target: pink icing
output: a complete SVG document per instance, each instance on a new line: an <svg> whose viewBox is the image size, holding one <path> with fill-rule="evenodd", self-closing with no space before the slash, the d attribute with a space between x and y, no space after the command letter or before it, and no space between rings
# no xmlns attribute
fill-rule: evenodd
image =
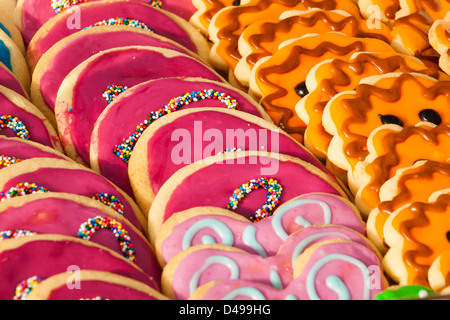
<svg viewBox="0 0 450 320"><path fill-rule="evenodd" d="M82 270L91 270L106 271L132 278L147 284L153 288L159 291L159 286L155 280L132 263L113 255L108 251L97 247L87 246L77 242L45 240L45 239L37 240L27 243L15 249L0 252L1 269L3 277L0 289L0 299L5 300L12 300L16 286L22 281L34 276L44 279L56 274L67 272L69 267L75 266Z"/></svg>
<svg viewBox="0 0 450 320"><path fill-rule="evenodd" d="M69 130L70 137L68 137L74 145L78 154L85 163L89 163L89 142L95 121L109 103L101 96L108 85L118 85L130 87L149 80L164 77L186 76L201 77L213 80L221 80L220 76L207 66L195 59L182 54L169 58L165 57L160 53L150 48L127 48L109 52L100 56L89 64L87 68L82 71L73 89L74 95L72 102L72 111L65 109L56 118L62 117L67 118L63 123L69 123L71 127L62 130Z"/></svg>
<svg viewBox="0 0 450 320"><path fill-rule="evenodd" d="M148 172L151 180L151 184L155 194L159 191L163 183L173 174L184 166L209 156L213 156L222 151L234 147L244 150L249 150L275 152L294 156L314 165L324 171L328 171L317 159L286 135L270 131L240 118L231 115L213 111L204 110L186 115L159 129L148 142L147 146ZM172 151L181 144L185 150L192 150L191 159L186 163L183 159L183 163L173 162ZM207 146L212 145L212 141L203 141L203 132L215 132L219 131L224 139L218 140L223 146L219 151ZM172 132L178 129L188 130L191 141L180 141L172 137ZM237 136L237 138L226 138L231 137ZM205 137L205 139L215 139ZM165 163L163 167L160 163Z"/></svg>
<svg viewBox="0 0 450 320"><path fill-rule="evenodd" d="M202 249L194 251L185 256L179 264L171 282L173 288L177 298L182 299L188 298L192 292L189 293L190 283L195 276L198 276L198 270L202 270L199 277L198 286L202 285L208 281L217 281L230 279L233 275L233 273L215 260L216 263L207 266L209 260L216 256L225 256L235 262L238 266L239 273L235 279L248 280L258 282L277 287L279 284L274 275L275 272L280 280L282 286L277 289L282 289L289 285L293 278L293 267L292 262L305 250L314 244L328 240L345 240L355 242L370 248L364 238L358 233L350 229L345 229L339 226L328 226L322 227L310 227L298 231L289 236L280 248L276 255L263 258L258 255L236 252L228 252L218 249Z"/></svg>
<svg viewBox="0 0 450 320"><path fill-rule="evenodd" d="M60 192L71 193L89 197L102 192L114 195L120 200L124 207L123 215L142 232L144 232L144 228L138 220L132 207L127 199L120 193L118 189L114 186L105 178L93 172L84 170L57 168L41 168L31 172L17 175L5 183L1 192L5 192L11 188L22 182L34 183L39 186L47 188L51 192Z"/></svg>
<svg viewBox="0 0 450 320"><path fill-rule="evenodd" d="M382 269L379 259L373 250L354 242L335 242L323 245L313 252L300 275L293 280L285 289L278 290L266 285L260 284L246 280L228 280L222 281L208 290L203 298L205 300L233 299L240 300L258 299L277 300L311 300L315 299L328 300L336 300L340 298L332 288L327 287L326 283L330 276L335 276L341 280L347 288L350 296L349 300L372 300L376 294L380 293L386 289L386 285L382 278ZM368 286L367 280L362 276L362 272L354 265L342 260L329 261L321 267L314 278L314 274L310 273L311 269L322 258L326 259L332 254L343 254L356 259L372 270L378 269L379 273L375 273L370 274L374 286ZM309 287L307 280L308 276L313 278L314 287ZM367 289L369 293L368 297L364 294ZM255 296L247 295L251 291ZM308 288L315 288L308 292ZM314 296L314 290L318 297Z"/></svg>
<svg viewBox="0 0 450 320"><path fill-rule="evenodd" d="M131 2L112 2L103 4L99 3L95 5L85 6L79 6L80 10L65 17L57 21L48 32L43 35L40 39L37 39L31 53L34 59L38 60L41 55L57 42L63 38L80 30L80 29L67 27L76 18L75 14L78 14L80 27L82 29L104 20L121 17L136 20L144 24L156 33L167 38L171 39L192 51L197 52L195 45L190 38L188 33L175 21L159 10L141 2L142 0ZM29 34L25 36L25 41L30 41Z"/></svg>
<svg viewBox="0 0 450 320"><path fill-rule="evenodd" d="M208 82L197 79L193 81L187 81L183 78L164 78L151 80L128 89L127 95L119 98L105 110L96 124L95 133L97 137L96 148L98 155L98 163L101 173L130 194L132 193L128 178L128 165L113 153L113 149L136 130L136 126L149 118L149 114L168 104L171 99L178 97L188 92L212 89L221 92L225 92L237 100L240 110L261 117L261 112L250 102L239 91L225 87L219 82ZM184 106L179 110L191 108L210 107L217 107L226 108L225 104L217 100L206 99ZM163 168L162 164L167 163L169 158L161 157L155 161Z"/></svg>
<svg viewBox="0 0 450 320"><path fill-rule="evenodd" d="M4 66L0 66L0 85L10 89L21 95L27 99L27 95L18 79L5 67Z"/></svg>
<svg viewBox="0 0 450 320"><path fill-rule="evenodd" d="M30 140L34 141L53 148L57 145L54 140L55 137L50 134L48 129L45 125L46 119L42 119L20 107L15 104L4 95L0 93L1 112L0 116L6 115L10 115L17 118L23 122L27 129L29 133ZM8 128L4 128L0 130L0 134L9 137L17 137L16 133L12 129Z"/></svg>
<svg viewBox="0 0 450 320"><path fill-rule="evenodd" d="M124 285L105 282L106 281L86 280L82 280L80 284L81 288L76 290L67 288L69 287L65 283L53 290L51 292L47 300L84 300L91 299L114 300L157 300L156 298L146 293Z"/></svg>
<svg viewBox="0 0 450 320"><path fill-rule="evenodd" d="M48 68L42 76L40 82L41 93L47 105L54 111L55 102L58 90L63 80L76 66L90 57L100 52L108 49L128 46L139 45L153 46L171 49L184 53L188 52L187 51L167 41L152 37L147 34L127 31L122 31L118 32L91 33L76 38L65 44L54 56Z"/></svg>
<svg viewBox="0 0 450 320"><path fill-rule="evenodd" d="M149 245L142 234L138 234L125 219L119 219L110 216L95 208L81 204L69 199L52 197L50 198L37 199L26 203L17 208L11 207L7 208L0 213L0 231L20 229L42 234L48 233L53 234L58 234L76 237L81 225L90 219L99 216L106 217L110 217L119 221L130 237L130 241L133 246L137 265L145 272L154 278L159 283L161 270ZM123 254L120 248L119 243L112 231L106 229L102 229L95 232L89 241L95 242L108 248L120 254Z"/></svg>
<svg viewBox="0 0 450 320"><path fill-rule="evenodd" d="M55 153L44 150L37 146L27 143L22 140L9 138L4 136L0 136L0 154L5 156L14 157L22 160L34 158L38 158L42 157L49 158L63 159L63 157Z"/></svg>
<svg viewBox="0 0 450 320"><path fill-rule="evenodd" d="M225 208L235 189L250 180L264 176L275 179L282 185L283 191L280 200L281 204L302 194L314 192L321 192L340 195L340 191L324 180L298 164L290 161L280 161L276 159L269 159L262 156L249 156L236 160L229 161L235 163L215 163L198 170L185 178L171 193L163 214L165 220L176 212L199 206L212 206ZM266 200L266 191L261 189L252 192L245 197L238 206L236 212L246 217L250 217ZM271 174L263 174L271 171L275 171Z"/></svg>
<svg viewBox="0 0 450 320"><path fill-rule="evenodd" d="M191 236L186 232L200 221L217 221L226 225L227 228L232 231L234 240L232 246L248 252L254 254L258 253L253 246L242 239L242 236L249 226L256 228L255 235L255 239L262 247L265 253L269 256L276 254L285 240L287 236L304 229L306 226L308 230L313 226L327 224L325 223L344 226L365 235L365 227L362 221L348 205L339 197L328 194L314 193L302 195L292 200L317 200L325 202L331 209L331 220L328 222L322 208L318 203L309 203L299 204L285 212L283 205L276 209L273 215L256 223L243 221L234 219L230 216L216 215L211 212L211 214L197 215L174 226L170 234L162 240L160 249L163 260L167 263L170 259L178 253L183 250L183 239L187 236ZM211 228L211 222L209 222L210 228L206 227L195 232L191 239L190 246L194 246L199 244L203 244L203 237L208 236L212 237L216 243L223 243L223 240L218 231ZM311 227L304 223L298 223L299 216L311 224ZM279 220L277 214L278 212L282 215ZM283 230L279 231L278 226Z"/></svg>

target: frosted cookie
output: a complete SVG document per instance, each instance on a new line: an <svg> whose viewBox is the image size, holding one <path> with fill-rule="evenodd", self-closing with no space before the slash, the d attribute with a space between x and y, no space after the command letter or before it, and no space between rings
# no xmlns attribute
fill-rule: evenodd
<svg viewBox="0 0 450 320"><path fill-rule="evenodd" d="M195 11L190 18L189 22L199 29L202 34L207 35L209 26L212 18L218 11L225 7L232 6L237 2L234 0L194 0L190 2L195 7ZM244 4L248 0L239 1L239 4Z"/></svg>
<svg viewBox="0 0 450 320"><path fill-rule="evenodd" d="M102 245L119 254L159 281L158 275L161 271L156 259L154 251L143 233L139 230L118 212L94 199L73 194L54 192L43 192L16 197L0 202L0 230L4 232L19 230L23 230L37 234L49 233L75 237Z"/></svg>
<svg viewBox="0 0 450 320"><path fill-rule="evenodd" d="M450 178L449 170L450 166L448 163L442 163L431 161L418 161L413 166L397 170L396 175L384 183L379 192L380 202L378 206L370 212L367 221L367 234L369 238L382 252L386 252L387 248L384 242L384 228L386 221L393 212L406 205L416 202L428 202L433 195L437 193L445 193L448 189Z"/></svg>
<svg viewBox="0 0 450 320"><path fill-rule="evenodd" d="M270 18L276 17L288 10L306 10L312 8L318 8L330 10L337 9L346 11L352 15L359 16L359 11L356 5L351 1L338 1L332 0L318 3L316 2L312 3L301 0L280 1L276 0L251 0L236 6L229 6L221 9L213 16L208 29L208 33L209 37L213 43L210 54L211 63L220 70L225 71L234 69L241 56L238 50L238 40L244 29L252 23Z"/></svg>
<svg viewBox="0 0 450 320"><path fill-rule="evenodd" d="M211 282L200 287L188 298L194 300L282 300L373 300L376 295L384 291L388 286L378 255L372 250L363 245L351 241L339 240L331 240L314 244L303 252L294 263L293 281L286 287L281 289L276 289L270 286L242 280L230 280Z"/></svg>
<svg viewBox="0 0 450 320"><path fill-rule="evenodd" d="M70 158L66 157L63 153L52 148L47 146L45 146L40 143L27 140L16 137L8 137L0 135L0 169L7 167L20 162L27 159L36 158L47 158L64 159L69 160Z"/></svg>
<svg viewBox="0 0 450 320"><path fill-rule="evenodd" d="M1 182L0 201L7 201L8 199L32 193L53 192L61 192L75 194L92 198L112 208L129 220L135 226L146 235L146 218L132 199L108 180L83 166L72 161L60 159L40 158L34 158L22 161L6 168L0 170Z"/></svg>
<svg viewBox="0 0 450 320"><path fill-rule="evenodd" d="M36 142L55 149L55 150L62 151L62 146L56 131L45 116L29 101L26 98L12 90L2 86L0 86L0 100L2 107L1 109L0 122L1 135L9 137L15 137Z"/></svg>
<svg viewBox="0 0 450 320"><path fill-rule="evenodd" d="M258 117L234 110L211 108L207 108L184 110L168 115L144 131L133 151L133 155L129 161L128 173L135 198L138 203L144 211L148 210L152 201L164 183L177 171L185 166L209 157L231 150L239 150L281 153L301 159L328 173L330 178L336 182L336 178L326 169L324 165L309 153L302 145L271 123ZM160 166L162 162L166 162L164 166Z"/></svg>
<svg viewBox="0 0 450 320"><path fill-rule="evenodd" d="M281 154L260 153L253 151L238 151L210 157L184 167L179 170L168 179L161 188L155 198L148 214L150 242L154 243L156 235L163 222L176 212L183 211L192 207L205 206L222 207L236 212L253 221L259 221L271 215L276 207L284 202L306 193L317 192L329 193L347 197L345 191L326 174L315 166L293 157ZM251 192L256 189L265 189L263 192ZM206 195L205 190L215 190ZM298 181L304 181L301 185Z"/></svg>
<svg viewBox="0 0 450 320"><path fill-rule="evenodd" d="M385 223L384 232L384 238L389 249L383 259L383 265L388 276L390 277L400 285L411 285L415 284L430 287L428 276L429 269L435 260L444 253L450 251L450 244L447 236L449 228L448 217L450 214L450 195L443 194L434 201L425 203L423 202L415 202L400 208L392 213ZM443 288L432 288L435 290ZM449 285L448 281L445 286Z"/></svg>
<svg viewBox="0 0 450 320"><path fill-rule="evenodd" d="M168 300L168 298L150 286L144 283L125 276L103 271L81 270L76 277L71 273L65 272L53 275L35 284L32 290L24 298L24 300L54 300L58 301L71 300L131 300L135 301L140 300ZM72 283L73 287L68 285Z"/></svg>
<svg viewBox="0 0 450 320"><path fill-rule="evenodd" d="M31 78L30 73L28 69L27 63L24 55L17 44L13 40L9 35L4 32L0 32L0 61L17 79L23 87L28 92L30 85Z"/></svg>
<svg viewBox="0 0 450 320"><path fill-rule="evenodd" d="M1 62L0 63L0 85L7 88L12 90L23 96L25 98L29 100L30 100L30 98L29 94L30 88L25 88L19 80L11 71L6 65Z"/></svg>
<svg viewBox="0 0 450 320"><path fill-rule="evenodd" d="M330 141L332 137L327 133L322 124L323 111L327 103L337 94L344 91L354 90L361 80L369 76L384 74L392 72L405 72L403 73L416 72L423 73L437 79L446 79L445 74L441 73L437 70L427 66L417 58L392 52L357 52L348 59L337 58L323 61L314 66L308 74L305 81L305 85L307 94L298 102L295 108L296 113L307 126L305 131L304 138L305 146L307 146L315 156L324 161L326 157Z"/></svg>
<svg viewBox="0 0 450 320"><path fill-rule="evenodd" d="M307 34L314 33L339 32L350 36L362 38L376 38L384 41L390 43L391 39L390 30L387 25L381 23L380 28L373 28L367 21L343 11L335 10L312 9L305 11L288 11L283 13L278 19L274 19L255 22L247 27L242 33L239 39L238 46L238 50L242 57L237 64L234 73L238 81L243 85L248 87L251 71L258 60L264 57L272 55L278 50L280 44L287 40L300 37Z"/></svg>
<svg viewBox="0 0 450 320"><path fill-rule="evenodd" d="M367 138L373 130L384 124L391 124L403 127L413 126L422 121L421 118L428 108L435 117L436 124L447 125L449 116L448 104L450 85L450 81L440 81L425 75L417 73L390 73L378 76L373 76L363 79L353 91L342 92L334 96L325 107L322 120L326 131L333 136L328 149L328 159L338 167L347 171L351 171L359 161L363 161L368 154L367 145Z"/></svg>
<svg viewBox="0 0 450 320"><path fill-rule="evenodd" d="M395 18L396 13L400 10L400 5L399 0L358 0L357 3L360 10L362 16L367 19L379 20L389 25L391 25Z"/></svg>
<svg viewBox="0 0 450 320"><path fill-rule="evenodd" d="M355 195L355 203L363 215L367 216L371 210L378 206L380 200L378 194L381 187L385 182L394 176L399 169L409 167L419 160L430 160L440 162L447 162L450 157L450 127L445 125L435 125L431 123L424 123L420 125L402 128L394 125L384 125L374 130L370 135L368 139L368 155L364 161L357 164L354 171L349 176L349 185Z"/></svg>
<svg viewBox="0 0 450 320"><path fill-rule="evenodd" d="M162 290L169 298L178 299L187 299L200 286L208 282L232 279L247 280L265 284L278 289L285 289L293 280L293 268L298 257L302 255L306 250L316 244L328 241L345 240L360 244L372 250L370 242L360 234L352 230L339 226L326 225L322 226L312 226L296 232L292 234L284 241L275 255L267 257L246 253L232 247L217 244L199 245L186 249L175 256L164 266L162 274Z"/></svg>
<svg viewBox="0 0 450 320"><path fill-rule="evenodd" d="M12 39L13 41L17 46L22 54L24 56L26 51L22 35L20 31L14 23L11 17L11 15L3 14L0 13L0 34L2 34L2 40L4 35L5 35Z"/></svg>
<svg viewBox="0 0 450 320"><path fill-rule="evenodd" d="M94 124L100 114L116 96L128 88L143 82L154 79L168 77L202 77L213 80L224 81L221 77L208 65L193 57L170 49L144 46L128 46L130 47L114 48L100 52L84 61L73 70L63 81L57 94L55 105L55 116L62 144L67 155L81 163L89 164L89 143Z"/></svg>
<svg viewBox="0 0 450 320"><path fill-rule="evenodd" d="M361 235L365 235L365 226L353 205L346 199L335 195L319 193L312 193L297 197L276 208L273 215L261 221L254 223L240 215L218 207L196 207L174 214L164 222L156 237L155 246L158 260L162 267L173 257L180 252L191 247L202 244L215 243L231 246L264 257L275 255L286 240L292 235L311 228L327 225L341 226L353 230Z"/></svg>
<svg viewBox="0 0 450 320"><path fill-rule="evenodd" d="M49 49L58 41L74 33L86 28L95 27L99 25L128 25L138 28L150 30L159 35L170 39L176 42L202 57L207 58L209 51L209 47L205 38L191 25L185 20L165 10L160 10L151 6L147 0L131 1L110 0L106 1L96 1L79 5L76 10L66 10L44 24L33 37L29 44L27 52L27 59L35 64L45 51Z"/></svg>
<svg viewBox="0 0 450 320"><path fill-rule="evenodd" d="M95 123L90 139L90 165L92 169L109 178L127 192L132 192L128 177L128 166L136 145L144 131L151 128L164 119L166 115L188 109L209 107L228 109L232 111L247 113L264 120L269 118L259 105L247 94L221 81L209 80L205 76L201 78L182 77L153 79L129 88L112 101L102 112ZM168 158L160 157L162 162L170 162L170 153ZM171 138L170 134L163 139ZM146 161L146 157L142 157L142 161Z"/></svg>
<svg viewBox="0 0 450 320"><path fill-rule="evenodd" d="M109 272L140 281L158 291L161 286L156 280L119 254L101 245L74 237L46 234L36 234L4 239L0 243L1 269L10 275L3 280L0 290L0 296L2 300L20 300L25 299L34 286L47 278L64 272L76 277L81 270L89 270Z"/></svg>
<svg viewBox="0 0 450 320"><path fill-rule="evenodd" d="M261 103L265 110L280 127L297 138L302 139L306 125L298 116L295 111L295 105L308 93L305 89L305 83L309 70L322 61L338 58L343 59L351 57L354 53L363 51L378 52L393 52L392 46L382 40L370 38L358 38L335 32L328 32L321 34L311 34L283 43L277 52L270 56L260 59L253 69L250 81L250 92L255 96L261 98Z"/></svg>
<svg viewBox="0 0 450 320"><path fill-rule="evenodd" d="M31 83L31 100L53 123L56 128L56 123L54 117L54 112L57 93L65 77L78 65L94 55L102 51L115 48L137 45L142 46L151 46L170 49L194 56L199 57L192 52L188 50L169 39L158 35L151 31L130 26L106 25L80 31L62 39L45 52L34 68ZM29 68L33 68L31 64Z"/></svg>
<svg viewBox="0 0 450 320"><path fill-rule="evenodd" d="M440 55L439 60L439 65L441 69L448 74L450 74L450 64L449 60L450 42L450 12L444 19L440 19L435 21L430 28L428 33L429 41L431 45Z"/></svg>

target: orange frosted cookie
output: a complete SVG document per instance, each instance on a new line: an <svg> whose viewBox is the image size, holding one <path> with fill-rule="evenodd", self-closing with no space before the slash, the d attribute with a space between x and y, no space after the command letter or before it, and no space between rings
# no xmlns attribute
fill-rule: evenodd
<svg viewBox="0 0 450 320"><path fill-rule="evenodd" d="M429 31L429 41L431 45L438 53L440 55L439 60L439 65L442 70L448 74L450 74L450 15L450 11L443 20L436 20L431 27Z"/></svg>
<svg viewBox="0 0 450 320"><path fill-rule="evenodd" d="M306 10L312 8L320 8L328 10L338 9L346 11L355 16L360 16L359 11L352 0L327 0L320 2L314 2L303 0L250 0L239 5L226 7L222 9L214 15L210 23L208 31L210 39L213 43L210 55L211 61L215 67L223 71L233 70L235 66L241 57L238 51L238 39L247 26L255 22L280 16L284 11L291 10Z"/></svg>
<svg viewBox="0 0 450 320"><path fill-rule="evenodd" d="M295 111L295 105L308 93L305 89L305 81L309 70L322 61L337 58L347 59L357 52L368 51L376 52L387 51L394 52L390 45L382 40L370 38L358 38L335 32L330 32L321 34L310 34L284 43L276 53L271 56L260 59L253 69L250 81L250 92L261 99L261 103L268 114L272 117L273 121L286 131L301 140L306 126Z"/></svg>
<svg viewBox="0 0 450 320"><path fill-rule="evenodd" d="M378 194L381 187L388 179L392 178L399 169L411 166L418 160L431 160L439 162L447 162L450 157L450 127L445 125L434 125L428 121L418 126L413 126L402 128L395 125L386 125L377 129L369 136L368 143L368 148L369 154L365 161L358 163L353 173L349 177L349 184L355 195L355 202L360 211L366 215L379 204L380 200ZM422 113L422 118L434 121L433 116L437 116L429 109Z"/></svg>
<svg viewBox="0 0 450 320"><path fill-rule="evenodd" d="M450 195L444 193L434 201L425 203L421 202L415 202L407 206L401 208L393 213L386 222L385 228L385 238L386 242L390 247L383 260L383 265L384 269L389 276L401 285L421 285L429 287L428 274L430 267L433 263L441 254L450 250L450 243L448 233L450 229Z"/></svg>
<svg viewBox="0 0 450 320"><path fill-rule="evenodd" d="M443 125L449 125L450 115L449 105L450 99L450 81L439 81L431 77L417 73L389 73L384 75L368 77L362 80L355 90L340 93L333 97L324 109L323 124L328 133L333 136L328 149L328 159L341 169L349 171L353 170L359 161L364 161L368 154L367 145L367 139L372 131L384 124L392 124L405 127L413 126L422 121L421 114L424 110L430 109L440 118Z"/></svg>
<svg viewBox="0 0 450 320"><path fill-rule="evenodd" d="M280 17L256 22L250 25L244 30L239 39L238 46L239 52L242 57L237 64L234 72L237 79L243 86L248 86L251 71L258 60L263 57L272 55L277 51L280 44L287 40L299 37L306 34L313 33L321 34L322 33L336 31L351 36L363 38L377 38L389 43L391 40L390 28L384 24L380 24L379 28L375 28L366 20L353 16L348 13L341 10L326 10L314 8L306 11L299 11L293 10L284 12Z"/></svg>
<svg viewBox="0 0 450 320"><path fill-rule="evenodd" d="M415 57L399 54L395 52L364 52L355 54L349 59L330 59L318 64L309 72L305 82L308 94L299 101L295 109L297 114L307 125L304 137L305 144L319 159L325 159L332 136L323 128L322 121L323 110L328 102L338 93L349 90L353 90L363 78L370 76L384 74L392 72L418 72L426 74L435 78L442 78L446 74L440 73L435 69L427 67L424 63Z"/></svg>
<svg viewBox="0 0 450 320"><path fill-rule="evenodd" d="M400 8L399 0L358 0L357 2L362 16L367 19L377 19L383 22L387 23L391 23L395 18L396 13Z"/></svg>
<svg viewBox="0 0 450 320"><path fill-rule="evenodd" d="M450 164L424 160L416 162L413 166L398 170L395 176L386 181L380 189L379 195L380 199L380 204L374 209L370 213L367 220L367 234L370 240L377 246L380 251L385 252L386 248L383 229L387 219L394 212L403 206L415 202L429 202L431 196L439 192L448 192L450 184Z"/></svg>
<svg viewBox="0 0 450 320"><path fill-rule="evenodd" d="M192 3L196 10L193 15L189 18L190 23L197 27L200 32L206 35L212 18L215 14L223 8L235 5L239 2L240 3L249 2L244 0L240 1L230 0L192 0Z"/></svg>

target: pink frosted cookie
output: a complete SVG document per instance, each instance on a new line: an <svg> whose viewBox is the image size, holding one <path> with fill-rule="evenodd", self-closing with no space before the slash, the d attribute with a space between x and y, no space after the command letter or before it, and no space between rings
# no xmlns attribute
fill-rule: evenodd
<svg viewBox="0 0 450 320"><path fill-rule="evenodd" d="M68 160L71 159L67 157L61 152L57 151L51 147L45 146L39 143L15 137L8 137L0 135L0 169L4 168L22 161L27 159L36 158L47 158L64 159Z"/></svg>
<svg viewBox="0 0 450 320"><path fill-rule="evenodd" d="M72 161L59 159L41 158L35 158L22 161L0 171L0 201L6 201L11 198L24 195L31 193L46 192L59 192L75 194L92 198L101 202L106 205L111 207L130 221L136 227L146 235L146 229L145 227L146 219L133 200L108 180L94 172Z"/></svg>
<svg viewBox="0 0 450 320"><path fill-rule="evenodd" d="M216 243L229 245L253 254L258 254L263 257L275 255L290 235L304 229L326 224L343 226L365 235L365 225L361 219L358 212L351 202L344 198L335 195L322 193L311 193L302 195L284 203L275 210L273 215L256 223L254 223L240 215L218 207L196 207L176 213L166 220L157 234L155 245L157 257L160 265L164 265L174 256L183 250L199 244Z"/></svg>
<svg viewBox="0 0 450 320"><path fill-rule="evenodd" d="M64 79L58 92L55 105L55 115L64 150L70 157L84 164L89 164L89 143L94 124L100 114L116 96L128 88L143 82L157 78L183 76L202 77L214 80L224 81L214 70L204 63L193 57L170 49L142 46L132 46L106 50L91 57L80 64Z"/></svg>
<svg viewBox="0 0 450 320"><path fill-rule="evenodd" d="M334 240L342 240L351 241L362 245L372 250L370 242L360 234L352 230L339 226L326 225L305 228L294 233L285 240L276 254L268 257L263 257L257 254L250 254L231 247L215 244L194 246L181 252L171 259L163 269L162 278L162 292L170 298L177 299L186 299L200 286L208 282L231 279L248 280L266 284L278 289L286 288L293 281L293 267L297 258L308 248L319 242Z"/></svg>
<svg viewBox="0 0 450 320"><path fill-rule="evenodd" d="M314 244L308 248L296 259L294 264L293 279L285 288L277 289L272 286L246 280L230 280L210 282L198 288L189 298L193 300L243 300L372 300L374 296L387 288L387 284L378 255L374 251L359 243L345 240L329 240Z"/></svg>
<svg viewBox="0 0 450 320"><path fill-rule="evenodd" d="M254 221L258 221L270 216L278 205L305 193L318 192L329 193L347 197L341 186L336 183L324 172L311 164L297 158L286 155L253 151L237 151L215 156L209 157L181 168L166 181L159 191L153 202L148 215L150 241L154 244L155 237L163 222L176 212L183 211L192 207L205 206L221 207L232 210ZM265 189L260 192L252 192L256 189Z"/></svg>
<svg viewBox="0 0 450 320"><path fill-rule="evenodd" d="M81 270L76 278L77 284L74 283L74 276L70 273L65 272L53 275L36 284L31 291L25 298L25 300L55 300L59 301L66 300L141 300L168 300L168 298L155 289L144 283L125 276L103 271ZM73 284L73 287L67 284Z"/></svg>
<svg viewBox="0 0 450 320"><path fill-rule="evenodd" d="M313 156L303 146L272 123L258 117L234 110L211 108L196 108L188 110L184 110L168 115L145 130L136 145L129 163L128 173L135 197L138 203L144 211L148 210L153 199L167 179L177 171L186 165L229 150L249 150L267 152L281 153L301 159L324 171L328 171L324 165ZM329 172L329 177L337 182L334 176ZM165 165L161 166L164 161Z"/></svg>
<svg viewBox="0 0 450 320"><path fill-rule="evenodd" d="M20 83L25 89L25 90L29 90L30 84L30 74L24 54L20 48L8 34L2 31L0 27L0 61L17 79Z"/></svg>
<svg viewBox="0 0 450 320"><path fill-rule="evenodd" d="M145 128L159 127L160 120L165 124L165 116L177 110L175 114L186 109L195 108L211 107L227 109L234 109L230 112L249 113L259 118L267 117L261 107L251 98L246 94L223 82L215 81L202 78L191 78L180 77L176 78L161 78L148 81L130 88L121 94L108 105L98 118L93 129L90 140L90 167L110 179L124 190L128 192L132 192L128 177L128 164L137 142ZM169 162L169 158L159 155L160 161Z"/></svg>
<svg viewBox="0 0 450 320"><path fill-rule="evenodd" d="M0 86L0 100L1 106L0 123L1 135L9 137L17 137L26 140L30 140L55 149L59 151L63 150L58 136L56 131L52 126L47 118L30 102L26 98L12 90L5 87Z"/></svg>
<svg viewBox="0 0 450 320"><path fill-rule="evenodd" d="M159 291L159 285L156 280L144 272L133 263L129 261L119 254L101 245L73 237L59 235L43 234L39 235L35 234L6 239L0 242L0 266L3 274L8 274L2 280L2 285L0 289L0 299L5 300L18 300L25 299L28 293L32 290L33 286L51 276L66 272L76 279L79 271L84 270L92 270L109 272L137 280Z"/></svg>
<svg viewBox="0 0 450 320"><path fill-rule="evenodd" d="M209 47L205 38L190 24L185 20L165 10L160 10L140 1L106 0L108 1L96 1L79 5L76 10L66 10L44 24L33 37L29 44L27 52L27 59L35 64L46 50L50 49L58 41L70 35L83 29L100 25L128 25L149 30L161 36L171 39L202 57L207 58L209 51Z"/></svg>
<svg viewBox="0 0 450 320"><path fill-rule="evenodd" d="M53 192L45 192L25 195L0 202L0 231L13 233L17 230L31 232L38 234L50 233L75 237L100 244L119 254L123 255L126 259L134 263L145 272L158 281L161 270L158 264L153 250L144 234L140 231L125 218L113 209L106 206L98 201L88 197L72 194Z"/></svg>
<svg viewBox="0 0 450 320"><path fill-rule="evenodd" d="M58 91L65 77L77 66L82 62L102 51L115 48L137 45L146 46L152 46L170 49L195 56L195 54L167 38L158 35L150 31L129 26L120 26L116 25L110 26L105 25L80 31L69 36L59 41L48 50L41 58L35 67L30 64L30 68L34 67L30 89L31 101L56 125L54 121L54 115L55 103Z"/></svg>
<svg viewBox="0 0 450 320"><path fill-rule="evenodd" d="M30 88L25 88L19 80L6 66L6 65L0 62L0 85L4 87L8 88L16 92L24 97L24 98L29 99L29 92Z"/></svg>

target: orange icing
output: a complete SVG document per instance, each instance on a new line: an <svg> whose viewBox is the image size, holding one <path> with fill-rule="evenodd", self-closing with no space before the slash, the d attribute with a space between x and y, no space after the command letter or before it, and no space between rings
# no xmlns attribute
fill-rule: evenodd
<svg viewBox="0 0 450 320"><path fill-rule="evenodd" d="M198 17L199 21L200 24L207 30L211 21L212 17L220 10L225 7L232 6L234 1L235 0L201 0L202 4L203 2L204 9L203 13Z"/></svg>
<svg viewBox="0 0 450 320"><path fill-rule="evenodd" d="M387 200L382 199L376 210L372 211L370 214L374 220L375 235L379 239L384 240L384 228L386 221L394 211L407 204L415 202L428 202L431 195L435 192L448 189L450 185L450 164L431 161L426 161L423 164L406 169L400 176L396 186L396 190L391 199Z"/></svg>
<svg viewBox="0 0 450 320"><path fill-rule="evenodd" d="M315 33L319 34L333 31L356 37L363 37L378 38L389 43L391 40L391 31L386 25L381 24L379 29L375 29L367 25L367 21L357 17L345 15L337 11L328 11L316 9L282 19L283 20L263 21L257 22L251 25L243 32L240 40L245 42L248 47L249 53L245 55L247 63L252 67L261 57L271 55L277 51L280 44L285 41L309 33Z"/></svg>
<svg viewBox="0 0 450 320"><path fill-rule="evenodd" d="M439 255L444 252L450 250L450 242L446 234L450 231L450 195L443 195L438 198L436 202L428 203L424 203L416 202L394 213L389 229L394 230L402 238L401 259L406 269L406 275L400 277L400 282L407 285L415 284L429 286L428 277L428 271L430 266ZM397 241L394 246L401 245Z"/></svg>
<svg viewBox="0 0 450 320"><path fill-rule="evenodd" d="M241 57L238 51L238 43L239 37L245 29L248 26L255 22L276 17L285 11L290 10L307 10L311 8L320 8L328 10L338 9L346 11L355 16L359 16L359 11L354 3L350 0L326 0L318 2L310 0L251 0L247 3L233 7L229 10L223 10L215 15L213 25L217 32L217 36L218 40L215 44L215 51L233 70Z"/></svg>
<svg viewBox="0 0 450 320"><path fill-rule="evenodd" d="M398 54L394 52L383 52L379 53L362 53L349 60L337 59L321 65L314 71L314 79L318 86L305 98L304 111L308 114L309 122L305 133L305 137L311 150L317 157L322 158L326 157L327 150L332 137L323 127L322 122L323 109L327 103L337 93L349 90L354 90L355 88L363 78L374 75L378 75L391 72L420 72L437 78L440 74L435 69L431 69L412 57Z"/></svg>
<svg viewBox="0 0 450 320"><path fill-rule="evenodd" d="M450 125L450 81L438 81L432 78L414 74L403 73L379 78L374 84L359 84L353 93L343 94L331 100L327 107L331 118L336 129L335 136L343 141L343 148L337 152L342 152L352 170L357 163L364 160L368 154L366 142L371 132L376 128L382 125L379 115L393 115L402 121L405 127L415 125L421 121L417 113L425 109L434 109L442 119L442 124Z"/></svg>
<svg viewBox="0 0 450 320"><path fill-rule="evenodd" d="M394 176L398 169L412 166L418 160L431 160L439 162L446 162L450 161L450 127L442 125L432 127L425 125L418 127L407 127L400 131L396 131L389 129L381 130L374 134L371 140L376 157L364 166L365 173L371 180L362 188L359 191L362 201L371 208L377 207L380 201L379 194L379 190L383 183Z"/></svg>
<svg viewBox="0 0 450 320"><path fill-rule="evenodd" d="M304 82L310 69L320 62L329 59L339 58L347 59L356 52L367 51L393 51L389 44L378 39L366 38L357 38L338 33L326 33L318 35L305 37L283 47L268 59L254 68L254 80L256 86L262 95L261 103L274 122L287 132L297 137L303 135L306 125L295 112L295 106L301 98L295 91L295 87L300 83Z"/></svg>

